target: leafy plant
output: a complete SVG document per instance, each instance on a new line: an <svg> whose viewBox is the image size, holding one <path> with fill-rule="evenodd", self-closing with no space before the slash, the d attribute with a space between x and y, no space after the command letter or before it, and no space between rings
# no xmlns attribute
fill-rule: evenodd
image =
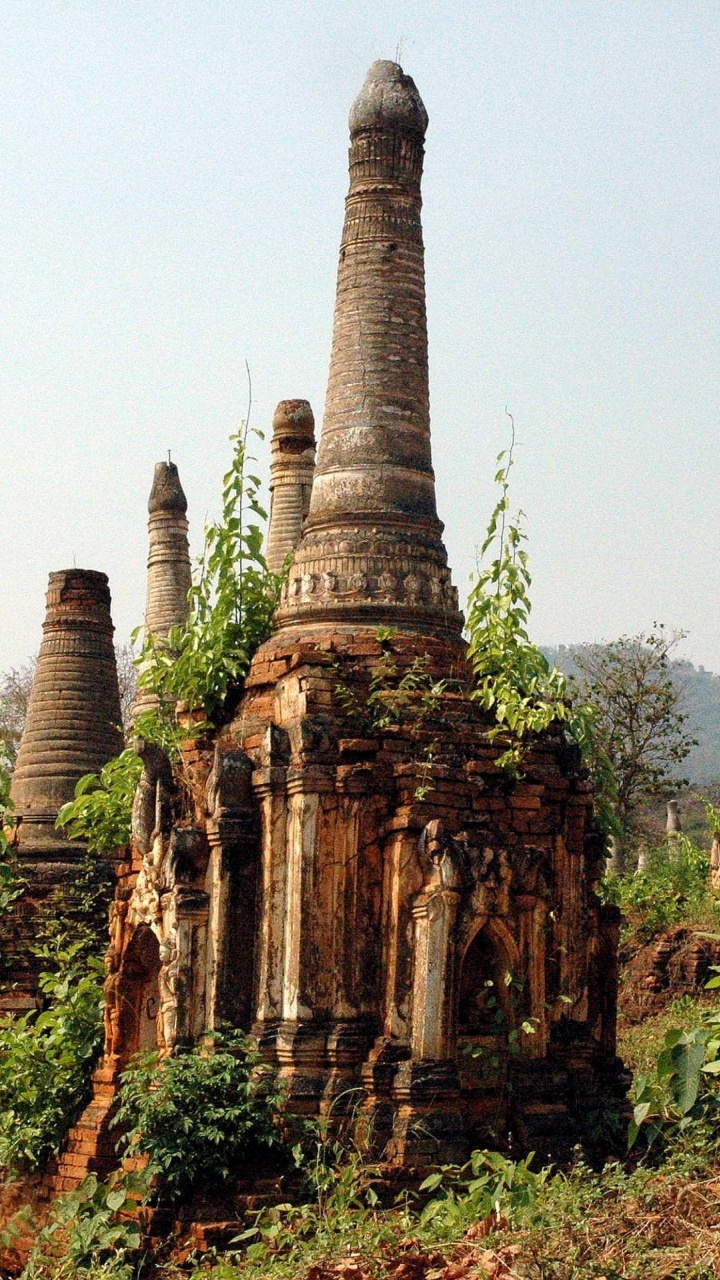
<svg viewBox="0 0 720 1280"><path fill-rule="evenodd" d="M101 1045L102 982L105 968L99 959L87 957L83 939L54 953L55 969L41 974L39 983L46 1008L0 1019L0 1167L17 1173L41 1169L48 1155L58 1151L63 1137L87 1100L90 1071Z"/></svg>
<svg viewBox="0 0 720 1280"><path fill-rule="evenodd" d="M89 850L101 854L113 853L130 842L133 797L142 771L142 763L138 755L129 747L118 756L113 758L96 774L86 774L76 783L74 799L61 807L56 824L65 829L71 838L85 841Z"/></svg>
<svg viewBox="0 0 720 1280"><path fill-rule="evenodd" d="M132 1156L146 1156L148 1177L156 1179L161 1195L174 1202L190 1194L197 1185L214 1192L229 1184L247 1159L280 1145L278 1114L280 1099L272 1074L261 1068L260 1060L241 1032L229 1032L177 1056L161 1060L156 1052L138 1056L122 1076L121 1103L115 1121L122 1133L121 1143Z"/></svg>
<svg viewBox="0 0 720 1280"><path fill-rule="evenodd" d="M251 460L247 453L248 424L230 439L234 446L232 466L223 479L222 518L205 529L205 545L199 572L189 594L189 614L185 626L173 628L165 639L147 635L138 661L140 687L152 691L164 706L173 708L180 699L193 708L201 706L209 718L217 713L231 688L240 683L258 646L268 638L283 579L268 570L262 551L265 514L258 497L261 480L246 471Z"/></svg>
<svg viewBox="0 0 720 1280"><path fill-rule="evenodd" d="M572 707L565 678L556 666L552 668L538 647L530 640L528 628L531 609L529 559L524 544L528 539L521 525L522 511L512 518L510 512L509 479L513 463L515 435L513 418L510 414L511 446L498 455L495 480L500 488L500 496L493 511L480 552L480 561L489 554L492 558L485 568L479 569L469 595L467 609L468 653L476 684L471 696L495 716L496 724L488 733L491 741L502 735L510 743L498 758L497 765L517 777L528 738L549 728L552 723L564 723L587 757L595 744L594 715L586 706ZM612 772L607 768L603 780L603 795L612 791Z"/></svg>
<svg viewBox="0 0 720 1280"><path fill-rule="evenodd" d="M456 1238L473 1226L482 1225L487 1232L518 1224L534 1206L536 1194L549 1175L549 1168L535 1173L530 1167L535 1153L518 1162L512 1161L499 1152L479 1150L472 1153L470 1161L460 1169L444 1168L429 1175L419 1189L441 1193L427 1203L420 1216L420 1226L427 1227L430 1223L437 1238Z"/></svg>
<svg viewBox="0 0 720 1280"><path fill-rule="evenodd" d="M61 807L56 826L66 829L71 838L84 841L89 852L101 854L115 853L130 842L133 799L142 771L142 760L131 746L112 759L98 773L84 775L75 786L74 798ZM160 710L144 712L135 723L135 738L143 738L161 747L171 759L178 759L180 735L174 716Z"/></svg>
<svg viewBox="0 0 720 1280"><path fill-rule="evenodd" d="M136 1207L129 1185L116 1174L107 1184L99 1182L95 1174L89 1174L78 1188L56 1199L49 1222L39 1231L21 1280L73 1280L77 1276L88 1276L95 1280L135 1280L141 1239L137 1222L117 1216Z"/></svg>
<svg viewBox="0 0 720 1280"><path fill-rule="evenodd" d="M708 855L694 844L684 833L679 832L669 841L664 840L650 852L647 868L632 875L613 878L611 895L626 917L625 937L643 944L681 921L710 919L711 924L716 917L714 902L708 883L710 864Z"/></svg>

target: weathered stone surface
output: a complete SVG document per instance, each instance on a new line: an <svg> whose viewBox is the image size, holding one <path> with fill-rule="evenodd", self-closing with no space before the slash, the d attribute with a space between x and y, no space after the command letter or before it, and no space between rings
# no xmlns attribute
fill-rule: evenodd
<svg viewBox="0 0 720 1280"><path fill-rule="evenodd" d="M269 569L278 574L282 572L287 559L296 549L309 508L315 461L314 415L307 400L285 400L278 403L273 420L272 451L270 482L270 506L266 558Z"/></svg>
<svg viewBox="0 0 720 1280"><path fill-rule="evenodd" d="M350 182L340 254L330 370L321 441L307 520L277 616L279 627L299 626L316 637L329 622L389 624L459 637L461 625L456 590L452 585L436 509L430 444L427 339L420 187L427 116L413 81L393 62L375 62L351 113Z"/></svg>
<svg viewBox="0 0 720 1280"><path fill-rule="evenodd" d="M615 1055L618 912L602 906L595 892L606 854L578 753L559 725L531 744L517 783L496 765L506 743L488 738L491 722L470 695L470 676L437 516L430 456L426 338L419 186L426 116L413 82L394 63L375 63L351 115L351 184L342 245L327 405L310 506L272 637L256 654L233 718L207 742L188 739L180 772L188 810L137 841L120 879L113 922L106 1055L95 1089L107 1089L143 1035L167 1052L228 1021L249 1030L285 1082L290 1115L356 1113L366 1144L402 1166L463 1158L470 1145L501 1141L509 1129L542 1151L566 1151L579 1134L580 1115L608 1089L622 1092L623 1075ZM393 701L392 689L420 659L427 683Z"/></svg>
<svg viewBox="0 0 720 1280"><path fill-rule="evenodd" d="M50 574L42 644L10 794L19 825L19 840L24 851L57 845L60 838L54 824L60 807L73 797L75 784L83 774L97 770L122 748L121 717L107 576L93 571L73 569Z"/></svg>
<svg viewBox="0 0 720 1280"><path fill-rule="evenodd" d="M183 625L188 616L188 595L191 584L191 566L188 539L187 502L180 480L177 465L170 461L156 463L153 483L148 503L148 533L149 545L147 571L147 591L145 617L145 633L159 639L166 637L173 627ZM140 689L133 707L133 718L153 708L157 700L151 692Z"/></svg>
<svg viewBox="0 0 720 1280"><path fill-rule="evenodd" d="M107 576L94 571L73 569L50 574L42 644L10 794L17 819L16 841L20 875L27 881L27 889L3 925L2 949L4 962L0 1008L10 1011L32 1007L36 1000L39 963L32 952L41 921L64 899L72 899L74 877L84 848L54 826L61 806L73 798L76 783L85 773L96 772L122 749L121 717Z"/></svg>

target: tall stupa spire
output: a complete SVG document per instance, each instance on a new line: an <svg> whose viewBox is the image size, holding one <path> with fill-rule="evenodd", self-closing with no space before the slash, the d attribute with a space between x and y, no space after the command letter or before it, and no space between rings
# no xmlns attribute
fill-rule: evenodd
<svg viewBox="0 0 720 1280"><path fill-rule="evenodd" d="M328 622L374 626L383 621L407 630L442 630L459 636L462 621L450 577L436 509L430 442L427 341L420 185L427 114L413 81L392 61L377 61L372 67L350 113L350 186L340 252L330 372L321 440L308 517L276 619L279 626L311 630Z"/></svg>
<svg viewBox="0 0 720 1280"><path fill-rule="evenodd" d="M145 627L148 632L159 637L165 637L172 627L186 622L188 608L188 594L191 584L191 570L188 540L187 502L175 462L156 463L153 482L148 504L148 525L149 543L147 593Z"/></svg>
<svg viewBox="0 0 720 1280"><path fill-rule="evenodd" d="M191 584L191 565L188 539L187 500L180 481L177 465L169 460L156 463L148 505L148 548L145 634L163 640L173 627L184 624L188 615L188 595ZM148 690L140 689L132 708L132 718L155 707L158 699Z"/></svg>

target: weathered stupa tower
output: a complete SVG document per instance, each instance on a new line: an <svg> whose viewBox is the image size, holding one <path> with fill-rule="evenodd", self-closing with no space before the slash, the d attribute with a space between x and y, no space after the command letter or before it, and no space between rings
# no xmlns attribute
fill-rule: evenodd
<svg viewBox="0 0 720 1280"><path fill-rule="evenodd" d="M288 556L297 548L308 512L315 465L315 421L309 401L297 399L280 401L275 411L271 446L272 454L270 477L270 507L266 555L266 561L271 572L281 574Z"/></svg>
<svg viewBox="0 0 720 1280"><path fill-rule="evenodd" d="M182 777L194 799L194 814L176 826L169 807L147 842L138 823L132 858L114 916L105 1064L97 1078L110 1093L132 1048L155 1040L166 1053L226 1021L250 1030L285 1082L290 1112L334 1114L359 1104L374 1146L396 1162L451 1161L508 1133L538 1152L567 1150L580 1138L581 1118L605 1090L623 1086L615 1051L617 910L602 906L595 892L605 855L579 753L558 724L531 743L523 758L521 779L509 777L497 763L507 744L488 737L495 724L473 698L458 610L436 512L430 445L420 182L427 117L417 90L397 64L375 62L350 114L350 185L341 247L328 395L310 504L271 637L254 655L241 697L209 740L187 744ZM294 523L275 563L295 544L301 509L295 500ZM142 1010L160 1009L151 1028Z"/></svg>
<svg viewBox="0 0 720 1280"><path fill-rule="evenodd" d="M459 638L462 623L441 537L443 527L437 517L430 443L427 335L420 188L428 116L413 81L393 62L375 62L350 113L350 185L341 245L329 380L319 453L308 517L277 618L279 643L286 627L301 627L305 636L327 635L328 624L354 627L385 624Z"/></svg>
<svg viewBox="0 0 720 1280"><path fill-rule="evenodd" d="M21 874L29 885L11 919L11 937L7 946L10 971L1 976L5 984L14 983L14 989L0 999L0 1007L27 1007L34 1004L37 965L28 949L37 932L38 915L71 892L74 869L83 855L84 846L67 838L55 825L60 808L73 797L76 783L85 773L96 772L122 749L121 716L107 575L89 570L71 569L50 574L42 643L12 784L11 797L17 822L17 848Z"/></svg>
<svg viewBox="0 0 720 1280"><path fill-rule="evenodd" d="M156 463L153 483L148 503L148 539L147 592L145 616L145 633L158 638L165 638L173 627L180 626L186 621L188 613L188 594L191 584L191 567L188 539L187 502L175 463L169 461ZM133 707L133 719L157 705L153 693L140 689Z"/></svg>

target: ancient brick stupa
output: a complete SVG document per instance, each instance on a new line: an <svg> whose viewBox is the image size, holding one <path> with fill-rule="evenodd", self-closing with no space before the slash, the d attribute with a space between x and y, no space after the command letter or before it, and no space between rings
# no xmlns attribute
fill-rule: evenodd
<svg viewBox="0 0 720 1280"><path fill-rule="evenodd" d="M278 575L282 572L288 557L297 547L308 512L315 465L315 422L310 404L305 400L286 400L279 403L274 414L271 446L272 454L270 477L270 512L266 559L269 569Z"/></svg>
<svg viewBox="0 0 720 1280"><path fill-rule="evenodd" d="M17 850L21 874L29 885L12 916L11 937L4 946L9 965L2 977L7 989L0 999L1 1008L22 1008L34 1005L37 963L29 950L38 928L38 913L51 909L54 898L71 892L73 873L84 853L84 846L55 828L59 809L73 797L76 783L86 773L96 772L122 749L121 715L107 575L89 570L73 569L50 573L42 643L12 783L11 798L17 823Z"/></svg>
<svg viewBox="0 0 720 1280"><path fill-rule="evenodd" d="M616 1085L615 1020L617 913L595 896L605 854L577 753L559 725L532 745L517 782L496 766L502 745L488 741L489 721L471 698L458 606L437 517L431 459L420 184L427 116L414 83L392 62L375 62L351 113L350 188L341 247L328 396L310 504L270 640L255 655L237 712L209 743L188 746L183 774L196 800L190 823L175 824L169 807L149 842L138 822L133 858L119 892L114 928L106 1055L99 1079L108 1098L123 1062L138 1044L156 1040L166 1052L226 1020L248 1029L284 1079L291 1112L337 1114L352 1106L372 1146L399 1164L463 1158L471 1146L514 1137L544 1153L570 1147L580 1133L580 1119L604 1087ZM150 1029L142 1017L151 996L160 1010ZM392 693L411 669L416 692Z"/></svg>
<svg viewBox="0 0 720 1280"><path fill-rule="evenodd" d="M165 638L172 628L184 624L188 613L188 595L191 584L191 567L188 539L187 502L175 463L169 461L156 464L148 506L148 551L146 607L144 624L145 633L157 638ZM156 706L156 698L149 691L140 689L133 707L133 719Z"/></svg>

